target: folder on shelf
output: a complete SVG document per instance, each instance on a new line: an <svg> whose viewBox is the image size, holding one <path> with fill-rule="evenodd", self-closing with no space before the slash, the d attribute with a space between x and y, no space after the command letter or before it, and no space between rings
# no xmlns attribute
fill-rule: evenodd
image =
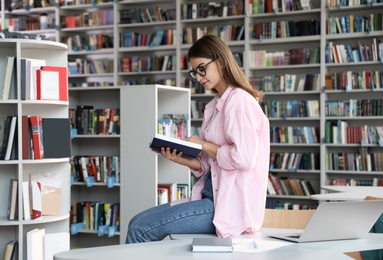
<svg viewBox="0 0 383 260"><path fill-rule="evenodd" d="M42 121L43 134L44 148L44 158L69 158L71 153L70 148L70 122L69 118L43 118Z"/></svg>
<svg viewBox="0 0 383 260"><path fill-rule="evenodd" d="M37 99L48 99L64 101L68 101L68 86L67 67L51 66L41 66L41 69L37 71Z"/></svg>

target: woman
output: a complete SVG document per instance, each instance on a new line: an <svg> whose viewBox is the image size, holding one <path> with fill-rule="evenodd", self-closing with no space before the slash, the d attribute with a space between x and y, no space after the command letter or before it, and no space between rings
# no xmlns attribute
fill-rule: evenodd
<svg viewBox="0 0 383 260"><path fill-rule="evenodd" d="M165 204L151 208L138 214L130 221L128 229L127 243L154 241L161 240L170 234L191 233L215 233L220 237L231 237L246 233L252 233L260 228L262 224L265 207L269 161L269 123L259 104L262 98L261 92L253 89L232 54L231 50L219 37L211 35L205 35L194 43L188 53L188 61L192 68L189 73L192 78L197 81L206 89L216 93L215 97L206 105L200 136L191 136L185 140L203 145L202 151L196 159L182 157L182 154L165 147L161 149L162 156L174 162L190 168L192 173L200 179L193 186L190 201L181 203Z"/></svg>

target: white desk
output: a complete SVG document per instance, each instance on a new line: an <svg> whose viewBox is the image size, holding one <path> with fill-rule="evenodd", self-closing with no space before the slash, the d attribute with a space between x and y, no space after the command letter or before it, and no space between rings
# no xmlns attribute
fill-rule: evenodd
<svg viewBox="0 0 383 260"><path fill-rule="evenodd" d="M269 260L292 259L296 260L305 259L315 260L330 259L335 259L339 260L346 259L353 259L342 253L354 251L378 249L383 248L383 234L368 234L368 237L362 239L327 242L306 243L294 244L267 251L254 254L234 252L232 253L193 253L191 250L191 239L172 240L135 244L108 246L73 250L59 253L54 256L54 260L99 260L110 259L114 260L125 259L150 259L163 260L176 259L211 260L215 258L221 260L229 259L248 260L252 259L263 260ZM261 231L250 235L244 235L243 238L252 238L273 239L268 237L269 234L279 232L286 232L286 229L261 229Z"/></svg>
<svg viewBox="0 0 383 260"><path fill-rule="evenodd" d="M322 186L321 188L330 192L330 193L319 194L315 194L310 196L311 199L320 200L364 200L368 196L383 198L383 187L367 186Z"/></svg>

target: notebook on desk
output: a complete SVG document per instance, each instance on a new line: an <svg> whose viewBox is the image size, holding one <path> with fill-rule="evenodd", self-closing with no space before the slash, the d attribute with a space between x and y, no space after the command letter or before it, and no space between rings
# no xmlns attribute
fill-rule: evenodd
<svg viewBox="0 0 383 260"><path fill-rule="evenodd" d="M383 200L377 200L373 201L358 201L336 202L324 202L320 203L314 214L307 224L303 231L299 233L279 234L270 235L271 237L299 243L304 242L308 242L327 241L362 238L366 235L383 212Z"/></svg>

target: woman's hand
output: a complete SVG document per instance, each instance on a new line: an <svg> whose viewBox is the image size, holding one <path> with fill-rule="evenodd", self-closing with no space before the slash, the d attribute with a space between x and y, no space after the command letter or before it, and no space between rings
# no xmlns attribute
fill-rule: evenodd
<svg viewBox="0 0 383 260"><path fill-rule="evenodd" d="M192 135L194 136L191 136L185 139L184 140L198 144L202 145L202 144L206 142L201 139L200 138L200 137L196 135Z"/></svg>

